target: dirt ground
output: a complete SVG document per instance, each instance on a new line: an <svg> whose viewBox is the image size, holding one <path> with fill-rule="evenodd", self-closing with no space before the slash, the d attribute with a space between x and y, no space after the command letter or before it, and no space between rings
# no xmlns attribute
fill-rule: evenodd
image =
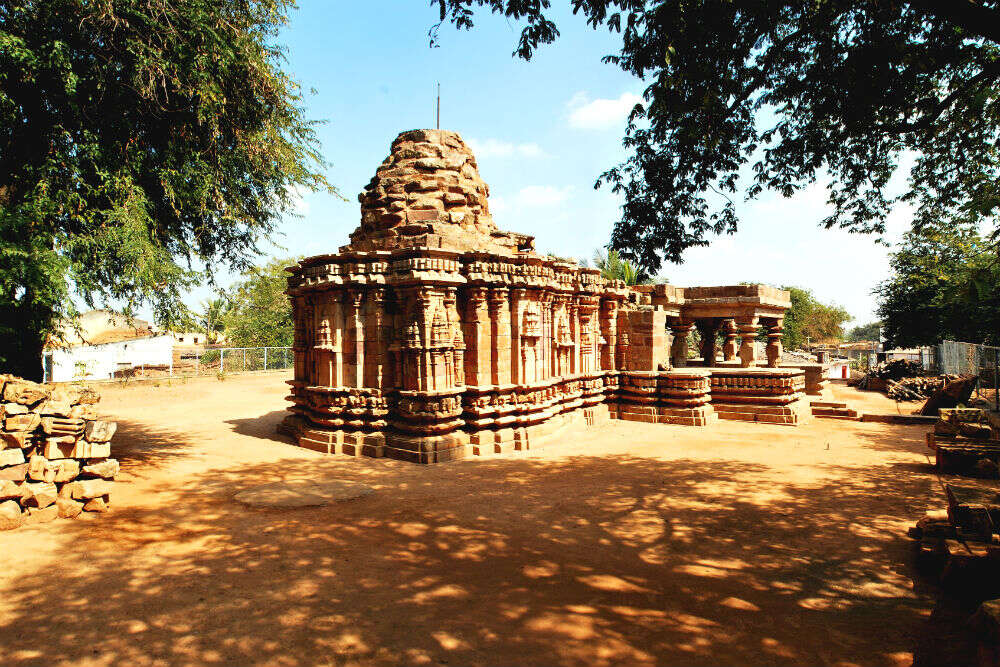
<svg viewBox="0 0 1000 667"><path fill-rule="evenodd" d="M274 434L284 411L284 374L204 379L155 386L104 387L101 410L121 424L113 445L124 466L109 515L0 533L0 666L305 665L908 665L935 601L935 591L916 582L906 529L928 509L942 507L943 493L925 455L924 427L818 420L797 427L723 422L704 428L618 422L573 431L531 455L424 466L393 461L326 456L294 447ZM375 494L333 506L292 510L249 509L231 500L236 492L266 481L339 477L372 485ZM835 385L831 393L867 411L897 411L894 401Z"/></svg>

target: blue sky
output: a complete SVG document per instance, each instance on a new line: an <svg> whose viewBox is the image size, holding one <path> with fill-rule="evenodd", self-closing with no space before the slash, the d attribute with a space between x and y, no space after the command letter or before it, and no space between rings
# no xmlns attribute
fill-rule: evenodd
<svg viewBox="0 0 1000 667"><path fill-rule="evenodd" d="M562 256L587 257L607 242L620 204L611 192L592 188L598 174L621 161L624 116L643 89L642 82L599 60L616 49L616 37L590 29L556 0L553 16L563 35L555 44L542 48L530 63L511 57L520 29L502 18L481 13L472 32L460 32L442 25L438 48L429 49L427 32L437 19L435 9L412 0L347 3L301 0L283 37L289 51L288 69L303 86L317 91L306 100L310 117L326 122L318 131L330 167L328 177L346 197L346 202L329 195L304 194L299 207L301 217L285 221L267 254L273 256L310 255L336 251L359 222L357 196L386 155L392 140L402 130L434 126L436 84L441 82L441 128L458 131L476 151L481 173L491 188L491 210L500 228L535 235L538 250ZM870 320L875 306L870 290L888 274L886 248L875 245L873 238L817 228L825 213L825 191L817 185L788 200L772 194L740 207L742 226L737 235L719 237L710 247L688 250L683 265L665 265L662 271L674 285L715 285L749 281L796 285L812 289L821 300L845 306L859 323ZM895 239L908 225L908 214L901 210L891 218L888 239ZM205 289L191 293L191 305L208 295Z"/></svg>

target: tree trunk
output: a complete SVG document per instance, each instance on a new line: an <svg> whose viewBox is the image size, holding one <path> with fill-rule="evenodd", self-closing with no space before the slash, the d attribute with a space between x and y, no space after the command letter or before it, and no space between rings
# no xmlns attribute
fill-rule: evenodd
<svg viewBox="0 0 1000 667"><path fill-rule="evenodd" d="M0 368L0 372L12 374L33 381L41 381L43 377L43 350L56 318L52 309L33 302L30 292L14 303L0 303Z"/></svg>

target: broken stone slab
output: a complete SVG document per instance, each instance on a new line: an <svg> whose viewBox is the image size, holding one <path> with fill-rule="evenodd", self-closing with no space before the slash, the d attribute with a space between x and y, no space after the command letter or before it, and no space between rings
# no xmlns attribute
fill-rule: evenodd
<svg viewBox="0 0 1000 667"><path fill-rule="evenodd" d="M112 458L87 464L82 467L82 473L84 474L112 480L117 477L120 470L119 462L115 459Z"/></svg>
<svg viewBox="0 0 1000 667"><path fill-rule="evenodd" d="M44 508L54 504L59 496L58 490L55 484L43 482L27 482L23 484L25 491L24 503L26 507L31 507Z"/></svg>
<svg viewBox="0 0 1000 667"><path fill-rule="evenodd" d="M15 403L6 403L3 405L4 411L4 416L12 416L25 414L29 411L27 406Z"/></svg>
<svg viewBox="0 0 1000 667"><path fill-rule="evenodd" d="M375 492L373 488L361 483L343 480L307 481L282 481L256 486L237 493L234 497L238 502L255 507L280 508L290 508L320 506L363 497Z"/></svg>
<svg viewBox="0 0 1000 667"><path fill-rule="evenodd" d="M4 432L0 433L0 449L9 448L24 449L30 447L32 443L31 433L26 431L20 432Z"/></svg>
<svg viewBox="0 0 1000 667"><path fill-rule="evenodd" d="M43 416L49 416L63 418L71 418L72 408L71 403L53 400L49 400L41 405L36 411Z"/></svg>
<svg viewBox="0 0 1000 667"><path fill-rule="evenodd" d="M35 413L30 413L8 416L4 419L4 426L6 431L32 431L36 429L41 422L41 416Z"/></svg>
<svg viewBox="0 0 1000 667"><path fill-rule="evenodd" d="M58 507L54 504L42 508L32 507L27 508L25 516L25 524L29 525L48 522L58 518Z"/></svg>
<svg viewBox="0 0 1000 667"><path fill-rule="evenodd" d="M50 390L41 385L29 381L19 380L8 381L4 386L3 393L3 399L7 402L18 403L25 406L32 407L49 398L51 394Z"/></svg>
<svg viewBox="0 0 1000 667"><path fill-rule="evenodd" d="M28 467L27 463L23 463L23 464L0 467L0 480L22 481L26 479Z"/></svg>
<svg viewBox="0 0 1000 667"><path fill-rule="evenodd" d="M105 458L110 457L110 443L91 443L85 440L78 440L74 442L66 442L51 438L45 441L42 447L42 455L51 460L58 459L74 458L78 459Z"/></svg>
<svg viewBox="0 0 1000 667"><path fill-rule="evenodd" d="M65 497L59 497L56 502L59 517L64 518L75 518L83 511L84 503Z"/></svg>
<svg viewBox="0 0 1000 667"><path fill-rule="evenodd" d="M39 455L33 455L28 462L29 468L28 476L32 479L38 481L63 483L76 479L80 473L80 462L74 459L62 459L50 461Z"/></svg>
<svg viewBox="0 0 1000 667"><path fill-rule="evenodd" d="M20 449L5 449L0 451L0 467L15 466L26 463L23 451Z"/></svg>
<svg viewBox="0 0 1000 667"><path fill-rule="evenodd" d="M13 500L19 500L25 497L25 490L22 483L10 480L0 480L0 501Z"/></svg>
<svg viewBox="0 0 1000 667"><path fill-rule="evenodd" d="M53 462L49 462L49 467L54 468L55 472L53 481L57 483L62 483L71 481L75 479L80 475L81 467L80 462L74 459L64 459Z"/></svg>
<svg viewBox="0 0 1000 667"><path fill-rule="evenodd" d="M82 509L87 512L105 513L110 511L110 498L107 494L103 496L91 499L84 503Z"/></svg>
<svg viewBox="0 0 1000 667"><path fill-rule="evenodd" d="M21 527L24 523L24 516L19 504L12 500L0 502L0 530L9 530Z"/></svg>
<svg viewBox="0 0 1000 667"><path fill-rule="evenodd" d="M28 478L35 481L54 482L55 471L48 466L49 462L45 457L38 455L32 455L28 461Z"/></svg>
<svg viewBox="0 0 1000 667"><path fill-rule="evenodd" d="M99 411L92 405L82 405L74 405L71 411L69 417L77 419L90 420L96 420L99 416Z"/></svg>
<svg viewBox="0 0 1000 667"><path fill-rule="evenodd" d="M40 421L40 425L44 433L54 436L63 436L67 435L74 436L78 435L85 430L85 421L77 419L67 419L56 417L42 417Z"/></svg>
<svg viewBox="0 0 1000 667"><path fill-rule="evenodd" d="M59 490L59 496L63 497L67 497L78 500L87 500L107 495L109 495L113 487L113 483L102 479L90 479L86 480L79 480L67 483Z"/></svg>
<svg viewBox="0 0 1000 667"><path fill-rule="evenodd" d="M117 427L117 423L99 420L87 421L84 432L84 437L88 442L95 443L102 443L110 441L116 432Z"/></svg>

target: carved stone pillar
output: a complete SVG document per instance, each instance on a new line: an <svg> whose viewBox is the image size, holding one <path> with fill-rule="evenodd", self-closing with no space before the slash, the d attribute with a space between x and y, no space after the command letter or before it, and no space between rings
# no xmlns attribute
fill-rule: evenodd
<svg viewBox="0 0 1000 667"><path fill-rule="evenodd" d="M347 307L345 339L345 367L346 371L344 382L346 386L359 388L363 386L364 355L364 330L361 310L362 306L364 293L360 290L348 290L345 302Z"/></svg>
<svg viewBox="0 0 1000 667"><path fill-rule="evenodd" d="M669 325L673 336L670 354L672 366L676 368L682 368L687 366L688 348L688 336L690 332L694 327L693 323L679 322L674 324Z"/></svg>
<svg viewBox="0 0 1000 667"><path fill-rule="evenodd" d="M526 303L526 290L521 288L510 289L510 357L514 362L511 366L511 383L520 384L524 382L524 364L521 333L523 313L522 311Z"/></svg>
<svg viewBox="0 0 1000 667"><path fill-rule="evenodd" d="M553 339L554 341L553 326L553 296L551 292L543 291L540 295L541 327L542 327L541 337L538 343L538 357L536 361L538 370L536 377L540 380L551 378Z"/></svg>
<svg viewBox="0 0 1000 667"><path fill-rule="evenodd" d="M574 296L570 298L567 306L569 314L569 320L572 334L573 346L571 351L570 368L570 374L579 374L581 371L581 331L579 311L579 298Z"/></svg>
<svg viewBox="0 0 1000 667"><path fill-rule="evenodd" d="M508 292L507 288L492 288L489 293L488 300L493 345L491 357L491 384L510 384L511 367L510 332L510 318Z"/></svg>
<svg viewBox="0 0 1000 667"><path fill-rule="evenodd" d="M741 340L741 344L739 352L741 367L756 367L755 348L754 342L758 334L758 319L755 315L751 317L742 317L736 319L737 326Z"/></svg>
<svg viewBox="0 0 1000 667"><path fill-rule="evenodd" d="M605 341L601 354L601 359L600 368L603 370L614 370L616 364L617 322L618 302L612 298L602 301L600 310L601 316L601 325L602 335Z"/></svg>
<svg viewBox="0 0 1000 667"><path fill-rule="evenodd" d="M472 287L467 290L464 312L463 327L466 346L465 359L465 382L471 385L485 385L491 383L492 329L487 304L487 289L482 287Z"/></svg>
<svg viewBox="0 0 1000 667"><path fill-rule="evenodd" d="M782 343L783 331L783 319L776 319L774 323L768 325L768 331L767 335L768 339L766 350L767 363L768 367L778 367L781 361L783 349Z"/></svg>
<svg viewBox="0 0 1000 667"><path fill-rule="evenodd" d="M697 323L700 340L700 350L704 365L708 367L714 366L716 362L718 350L717 335L719 327L719 323L714 320L704 320Z"/></svg>
<svg viewBox="0 0 1000 667"><path fill-rule="evenodd" d="M731 319L727 319L724 324L723 330L725 338L723 346L723 356L725 361L732 361L736 359L738 348L738 342L739 336L735 321Z"/></svg>
<svg viewBox="0 0 1000 667"><path fill-rule="evenodd" d="M364 323L363 387L383 389L383 381L386 365L386 340L384 322L384 288L375 288L367 294Z"/></svg>
<svg viewBox="0 0 1000 667"><path fill-rule="evenodd" d="M309 334L311 322L313 318L313 308L310 298L300 296L295 298L295 338L293 347L295 362L294 380L311 383L310 372L310 364L312 344Z"/></svg>

